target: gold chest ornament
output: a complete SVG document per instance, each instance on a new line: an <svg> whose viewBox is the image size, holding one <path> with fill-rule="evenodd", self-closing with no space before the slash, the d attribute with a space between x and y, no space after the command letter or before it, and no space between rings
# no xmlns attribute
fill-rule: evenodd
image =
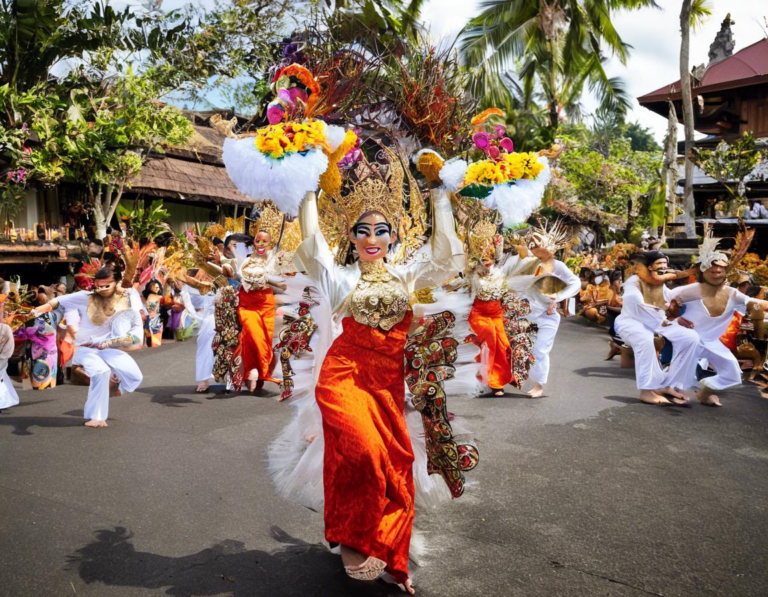
<svg viewBox="0 0 768 597"><path fill-rule="evenodd" d="M268 276L271 272L271 265L266 257L250 256L244 263L241 268L241 277L245 287L246 291L255 290L264 290L268 285Z"/></svg>
<svg viewBox="0 0 768 597"><path fill-rule="evenodd" d="M501 272L494 268L489 274L484 276L478 274L476 280L476 296L479 300L486 301L493 301L502 300L508 289L506 276Z"/></svg>
<svg viewBox="0 0 768 597"><path fill-rule="evenodd" d="M387 332L403 320L410 307L408 294L404 290L400 281L388 272L382 260L372 262L359 262L360 269L362 274L355 288L350 297L349 304L353 317L357 322L370 327L379 327Z"/></svg>

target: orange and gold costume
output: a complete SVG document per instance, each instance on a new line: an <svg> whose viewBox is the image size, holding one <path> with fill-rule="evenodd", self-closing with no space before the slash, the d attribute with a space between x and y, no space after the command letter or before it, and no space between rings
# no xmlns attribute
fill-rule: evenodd
<svg viewBox="0 0 768 597"><path fill-rule="evenodd" d="M317 205L313 196L308 196L303 203L300 219L304 241L296 252L297 268L306 271L328 299L331 307L342 320L343 331L332 343L323 362L314 395L321 412L324 441L323 473L326 540L339 543L385 563L387 572L400 584L408 579L408 556L414 512L413 450L405 418L405 346L412 315L409 299L416 290L432 284L445 282L463 267L463 251L456 235L450 203L446 195L441 203L435 202L432 259L416 259L402 267L389 267L380 260L340 268L319 228Z"/></svg>
<svg viewBox="0 0 768 597"><path fill-rule="evenodd" d="M511 346L505 330L503 318L503 310L499 300L482 300L475 298L469 317L469 323L477 338L477 344L486 346L489 352L487 376L489 386L493 389L501 389L512 381ZM478 361L482 358L478 355Z"/></svg>
<svg viewBox="0 0 768 597"><path fill-rule="evenodd" d="M243 359L243 366L246 376L253 370L258 371L258 380L273 381L272 376L273 351L272 347L275 317L275 299L273 291L269 288L257 290L246 291L242 285L239 290L239 303L238 314L241 326L240 340Z"/></svg>
<svg viewBox="0 0 768 597"><path fill-rule="evenodd" d="M411 317L410 310L404 319L388 331L359 323L351 317L343 318L343 333L335 340L325 359L316 389L316 398L322 414L325 443L324 472L325 500L325 533L328 541L342 544L387 563L387 570L400 583L408 578L408 554L414 512L413 455L410 438L403 414L405 406L404 349Z"/></svg>
<svg viewBox="0 0 768 597"><path fill-rule="evenodd" d="M276 268L274 257L270 255L261 256L253 254L241 265L240 272L242 284L239 290L238 316L241 324L240 342L243 361L243 370L246 379L279 383L272 376L275 361L273 347L273 341L275 318L275 300L273 288L270 284L274 284L276 280L273 276ZM255 370L257 378L252 375Z"/></svg>

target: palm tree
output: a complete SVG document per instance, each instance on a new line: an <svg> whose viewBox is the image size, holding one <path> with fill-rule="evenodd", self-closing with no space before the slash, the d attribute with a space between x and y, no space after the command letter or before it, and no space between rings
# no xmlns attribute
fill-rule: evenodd
<svg viewBox="0 0 768 597"><path fill-rule="evenodd" d="M682 109L684 122L685 142L685 179L683 199L683 207L686 237L695 238L695 205L692 186L693 182L694 164L691 158L694 139L694 114L691 85L690 65L690 32L705 21L707 17L711 15L711 8L706 0L683 0L680 16L681 32L681 45L679 65L681 78Z"/></svg>
<svg viewBox="0 0 768 597"><path fill-rule="evenodd" d="M604 69L605 49L626 63L629 46L622 41L611 21L612 13L621 9L632 10L647 7L659 8L654 0L486 0L481 4L482 12L470 21L463 32L461 50L467 65L478 79L509 71L517 60L521 60L520 77L527 101L532 102L537 83L546 100L550 129L556 130L562 113L576 106L586 84L595 92L604 108L625 111L630 101L619 79L608 77Z"/></svg>
<svg viewBox="0 0 768 597"><path fill-rule="evenodd" d="M118 50L131 48L138 32L130 30L127 25L134 18L129 6L118 12L105 0L72 5L65 0L0 0L0 85L6 84L15 89L26 90L47 79L51 68L60 60L73 57L78 58L87 52L93 52L106 47Z"/></svg>

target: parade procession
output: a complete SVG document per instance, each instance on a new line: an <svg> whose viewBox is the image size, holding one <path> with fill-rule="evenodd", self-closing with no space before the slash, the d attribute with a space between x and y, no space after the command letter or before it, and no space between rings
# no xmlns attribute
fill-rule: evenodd
<svg viewBox="0 0 768 597"><path fill-rule="evenodd" d="M660 7L654 2L414 2L147 2L7 0L0 34L0 501L0 593L15 597L72 595L285 596L388 595L761 595L766 585L768 366L764 319L768 306L768 117L768 36L735 24L761 13L754 7L726 17L719 0ZM661 18L675 35L668 84L635 68L611 18L627 31L636 15L652 31ZM605 57L609 52L641 96L631 97ZM703 47L710 63L695 66Z"/></svg>

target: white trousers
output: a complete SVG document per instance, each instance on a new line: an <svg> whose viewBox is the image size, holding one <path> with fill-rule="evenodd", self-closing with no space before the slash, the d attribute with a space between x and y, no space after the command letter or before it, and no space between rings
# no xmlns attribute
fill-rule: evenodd
<svg viewBox="0 0 768 597"><path fill-rule="evenodd" d="M113 372L119 380L119 388L121 392L129 393L135 391L142 381L143 376L136 362L126 353L117 349L109 349L99 350L94 348L79 346L73 359L73 364L83 366L85 372L90 378L90 384L87 401L84 407L84 418L88 420L106 421L108 417L109 403L109 391L110 377Z"/></svg>
<svg viewBox="0 0 768 597"><path fill-rule="evenodd" d="M19 404L19 398L10 378L7 373L7 360L0 370L0 409L8 408Z"/></svg>
<svg viewBox="0 0 768 597"><path fill-rule="evenodd" d="M715 391L722 390L742 384L742 375L738 360L724 344L718 339L711 342L702 342L699 351L699 356L706 359L715 371L716 375L702 379L699 383L703 386Z"/></svg>
<svg viewBox="0 0 768 597"><path fill-rule="evenodd" d="M533 348L533 353L535 361L529 372L529 381L543 385L547 383L550 367L550 353L553 347L556 334L558 330L560 321L560 317L559 312L549 316L546 312L533 319L529 319L538 325L538 329L537 336Z"/></svg>
<svg viewBox="0 0 768 597"><path fill-rule="evenodd" d="M200 320L200 326L197 338L196 367L196 382L202 382L209 381L212 376L212 372L214 363L214 356L212 344L215 334L215 326L214 315L212 314Z"/></svg>
<svg viewBox="0 0 768 597"><path fill-rule="evenodd" d="M700 338L696 332L674 323L668 326L660 326L655 330L651 330L635 319L619 316L615 322L615 329L625 343L632 347L634 354L636 381L639 390L655 390L670 386L682 389L687 389L695 385L695 370L700 344ZM661 368L654 343L654 333L660 334L673 344L673 355L669 368L665 371Z"/></svg>

